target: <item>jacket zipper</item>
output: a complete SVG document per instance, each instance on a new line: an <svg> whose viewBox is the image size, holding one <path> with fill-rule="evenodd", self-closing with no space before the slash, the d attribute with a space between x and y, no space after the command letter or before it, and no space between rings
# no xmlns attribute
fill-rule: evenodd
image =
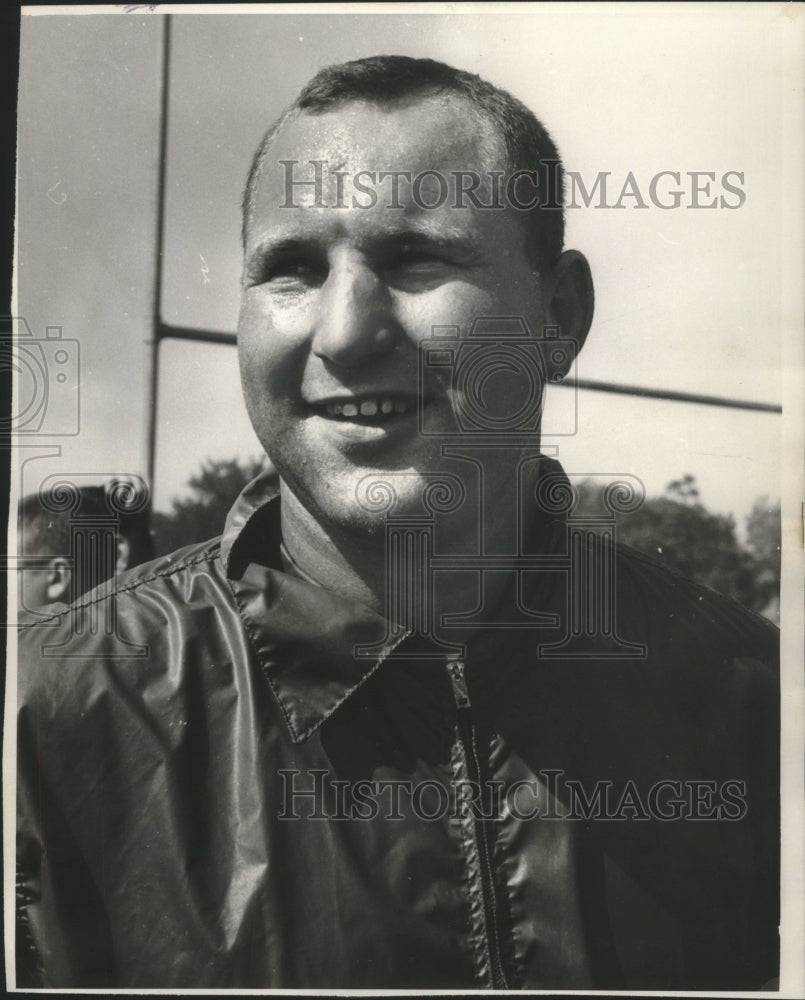
<svg viewBox="0 0 805 1000"><path fill-rule="evenodd" d="M503 966L499 928L497 918L497 903L491 859L492 853L486 823L482 817L473 814L472 819L478 852L482 894L485 931L485 941L494 989L509 989ZM480 787L482 797L485 789L478 751L471 701L465 674L465 663L457 659L448 659L447 666L457 710L459 743L469 779Z"/></svg>

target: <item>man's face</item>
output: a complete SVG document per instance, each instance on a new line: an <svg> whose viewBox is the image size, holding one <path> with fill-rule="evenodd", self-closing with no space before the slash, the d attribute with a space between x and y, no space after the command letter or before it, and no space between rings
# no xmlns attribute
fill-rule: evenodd
<svg viewBox="0 0 805 1000"><path fill-rule="evenodd" d="M445 468L433 429L455 432L453 389L446 378L426 383L418 400L418 346L438 326L457 327L465 337L477 317L522 316L532 333L544 323L540 281L526 255L525 229L512 208L497 210L455 205L454 171L473 171L482 176L505 167L501 145L491 127L461 98L431 97L387 109L356 101L319 116L301 115L284 126L270 146L256 190L245 253L244 284L239 324L239 358L246 405L257 434L285 484L320 523L367 529L373 521L356 500L356 486L366 477L392 473L398 513L416 506L426 473ZM391 182L362 180L377 192L377 205L353 207L354 179L362 171L438 172L450 182L450 196L436 209L424 207L440 201L435 177L416 191L410 182L399 182L399 208L391 207ZM324 161L322 189L297 184L288 200L287 182L290 169L283 161L295 161L294 180L314 180L312 161ZM418 433L418 405L427 408L428 436ZM481 186L477 197L486 205L492 196ZM357 194L360 206L372 199Z"/></svg>
<svg viewBox="0 0 805 1000"><path fill-rule="evenodd" d="M18 603L21 610L32 611L45 606L51 602L48 596L48 588L50 576L50 568L46 565L38 565L32 560L30 564L22 563L18 571Z"/></svg>

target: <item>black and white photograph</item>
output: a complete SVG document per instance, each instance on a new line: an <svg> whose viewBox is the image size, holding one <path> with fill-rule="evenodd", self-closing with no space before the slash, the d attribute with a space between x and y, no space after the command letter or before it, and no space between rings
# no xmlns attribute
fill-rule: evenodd
<svg viewBox="0 0 805 1000"><path fill-rule="evenodd" d="M6 450L11 462L3 783L5 970L10 991L602 992L805 996L803 658L805 16L802 3L345 4L38 6L21 10L13 302L4 322L3 366L14 382Z"/></svg>

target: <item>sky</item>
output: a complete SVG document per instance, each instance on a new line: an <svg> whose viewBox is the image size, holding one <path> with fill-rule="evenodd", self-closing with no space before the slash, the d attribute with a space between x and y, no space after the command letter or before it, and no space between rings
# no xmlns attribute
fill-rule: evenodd
<svg viewBox="0 0 805 1000"><path fill-rule="evenodd" d="M312 74L322 65L381 52L428 56L468 69L511 91L545 120L568 166L590 186L600 172L608 172L612 203L631 172L648 207L568 208L568 243L588 255L596 284L596 319L576 369L580 377L776 403L781 401L782 348L793 324L781 305L783 184L784 94L791 78L780 49L784 27L777 5L544 5L502 9L467 4L453 13L425 13L387 4L383 13L178 14L173 17L161 314L171 324L234 332L236 328L240 278L239 204L250 157L264 130ZM48 325L61 327L81 393L76 434L49 438L47 425L21 453L23 493L57 472L97 481L115 474L145 472L148 363L154 269L159 88L163 17L159 12L56 14L25 9L22 20L18 151L17 310L40 342ZM565 468L572 474L639 475L652 495L686 473L696 476L706 506L742 520L758 496L780 497L780 416L552 388L544 426ZM161 348L155 506L165 510L205 459L261 454L241 401L235 349L167 341ZM744 195L739 208L693 209L690 172L714 172L713 192L735 202L720 180L728 171ZM649 184L660 171L681 172L682 206L665 211L649 201ZM57 397L55 381L46 408L51 423L74 396Z"/></svg>

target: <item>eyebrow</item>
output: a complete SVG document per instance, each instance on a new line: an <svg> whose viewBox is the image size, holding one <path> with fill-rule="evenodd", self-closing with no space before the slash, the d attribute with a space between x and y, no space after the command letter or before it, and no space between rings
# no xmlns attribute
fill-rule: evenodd
<svg viewBox="0 0 805 1000"><path fill-rule="evenodd" d="M320 241L314 238L304 239L291 237L277 238L269 236L259 241L249 253L247 259L247 264L256 261L261 263L271 259L286 256L294 253L309 252L312 248L321 249Z"/></svg>
<svg viewBox="0 0 805 1000"><path fill-rule="evenodd" d="M439 251L469 259L478 256L482 249L482 241L479 236L461 229L442 225L437 230L426 224L415 227L407 227L374 236L367 236L362 242L362 247L370 256L381 257L393 254L407 248ZM274 261L298 254L315 254L326 255L326 241L316 233L306 236L267 236L256 243L248 255L246 262L246 271L256 266L264 267Z"/></svg>
<svg viewBox="0 0 805 1000"><path fill-rule="evenodd" d="M438 250L469 256L480 254L482 242L477 235L460 230L441 227L436 231L424 228L400 230L386 235L376 240L368 240L371 249L384 249L399 250L405 247L412 247L416 249ZM372 245L377 242L377 248Z"/></svg>

